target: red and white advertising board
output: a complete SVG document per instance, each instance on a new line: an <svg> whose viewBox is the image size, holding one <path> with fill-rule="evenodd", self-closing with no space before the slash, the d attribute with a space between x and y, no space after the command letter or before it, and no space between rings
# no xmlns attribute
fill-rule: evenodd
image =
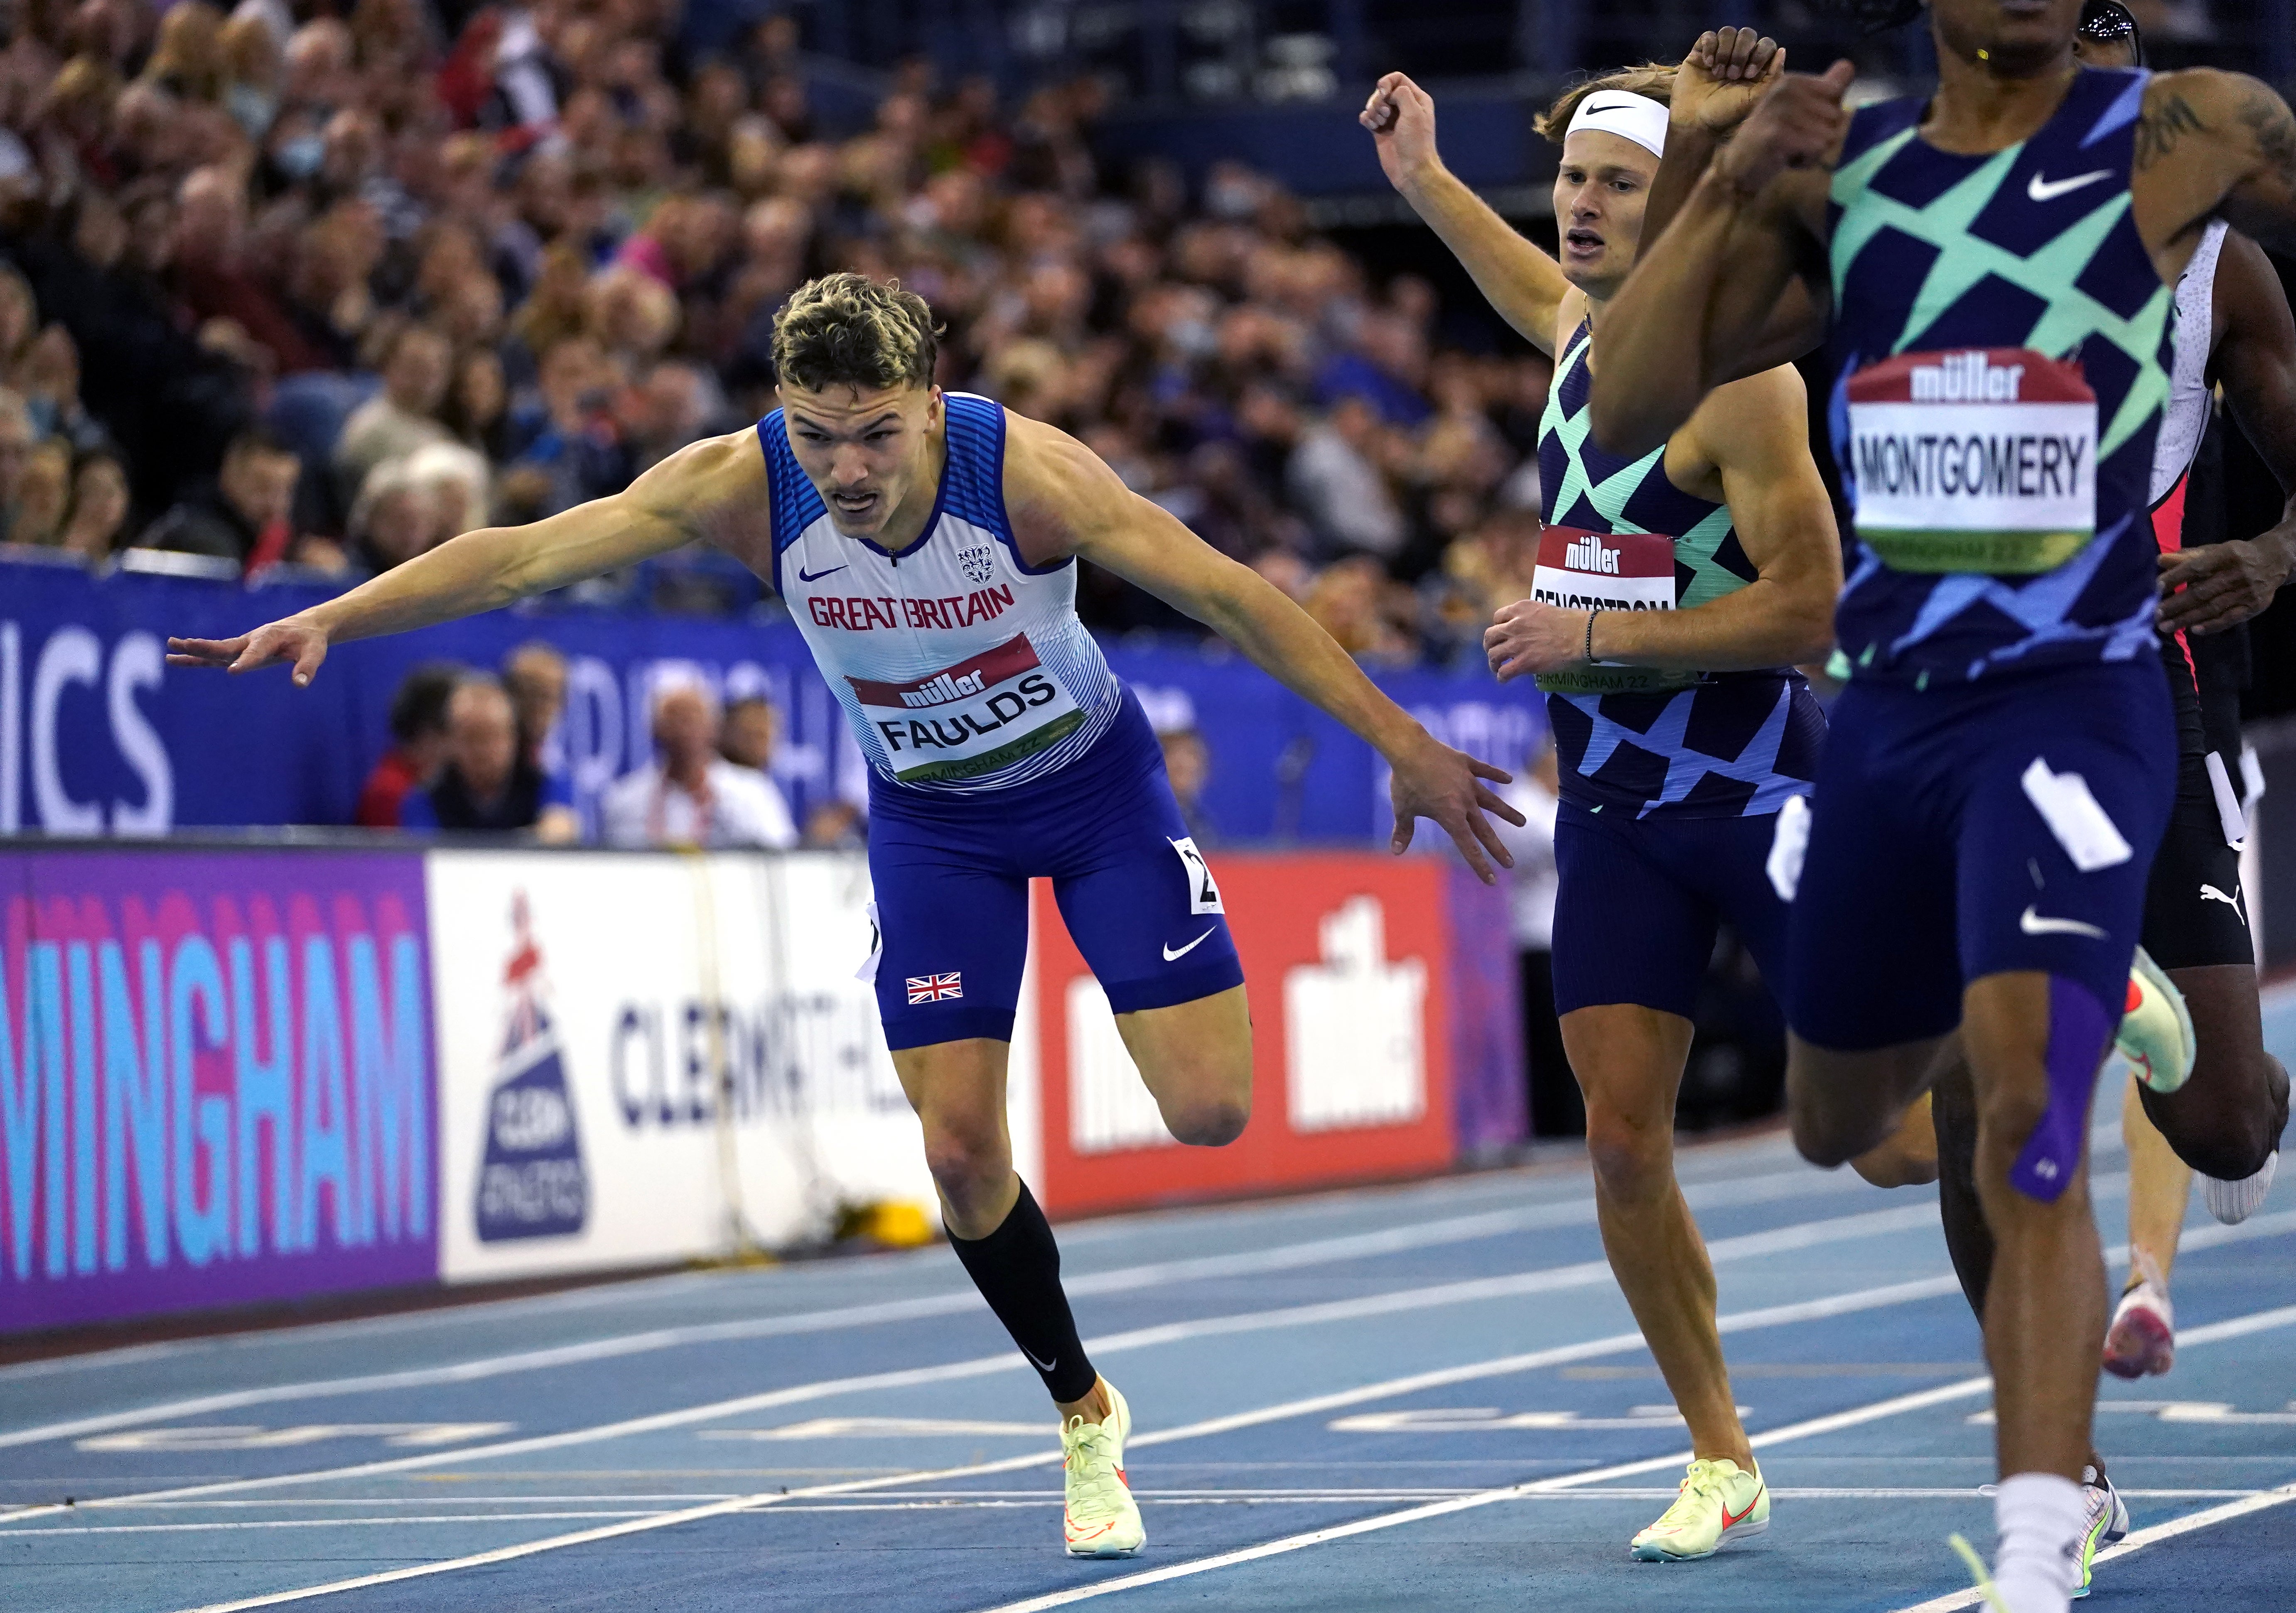
<svg viewBox="0 0 2296 1613"><path fill-rule="evenodd" d="M1437 859L1344 853L1214 855L1210 859L1244 965L1254 1028L1254 1113L1242 1136L1224 1149L1180 1146L1168 1135L1118 1035L1109 1007L1060 919L1047 882L1036 884L1030 986L1036 1007L1036 1060L1043 1151L1037 1195L1053 1213L1073 1214L1170 1200L1441 1170L1455 1159L1453 993L1446 869Z"/></svg>

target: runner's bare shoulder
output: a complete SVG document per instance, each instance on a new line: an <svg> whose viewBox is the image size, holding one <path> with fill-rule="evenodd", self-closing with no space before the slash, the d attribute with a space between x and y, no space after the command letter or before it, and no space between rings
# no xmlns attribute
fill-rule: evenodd
<svg viewBox="0 0 2296 1613"><path fill-rule="evenodd" d="M1122 520L1133 495L1114 471L1088 446L1063 430L1007 410L1003 485L1007 512L1023 556L1032 567L1053 564L1072 553L1099 528Z"/></svg>
<svg viewBox="0 0 2296 1613"><path fill-rule="evenodd" d="M754 428L742 430L697 441L667 457L634 481L627 495L651 512L658 512L686 528L694 538L709 543L755 566L754 555L767 561L761 575L770 577L772 528L767 462Z"/></svg>

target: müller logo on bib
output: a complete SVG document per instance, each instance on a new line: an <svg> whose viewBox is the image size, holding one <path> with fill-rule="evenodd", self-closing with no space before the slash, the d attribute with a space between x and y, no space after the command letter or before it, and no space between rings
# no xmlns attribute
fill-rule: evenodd
<svg viewBox="0 0 2296 1613"><path fill-rule="evenodd" d="M902 782L979 778L996 772L1057 741L1085 724L1085 713L1041 662L1026 635L1018 635L998 646L918 679L899 684L854 677L846 679L885 748L895 776Z"/></svg>
<svg viewBox="0 0 2296 1613"><path fill-rule="evenodd" d="M1672 536L1641 533L1598 533L1561 526L1548 526L1542 529L1533 578L1532 599L1563 610L1622 611L1670 610L1677 608L1678 587ZM1695 675L1595 664L1539 675L1536 685L1546 692L1602 694L1685 687L1696 681Z"/></svg>
<svg viewBox="0 0 2296 1613"><path fill-rule="evenodd" d="M2095 398L2077 364L2019 348L1902 354L1855 372L1846 385L1857 534L1886 565L1902 571L2030 575L2054 569L2079 552L2094 536L2098 417Z"/></svg>

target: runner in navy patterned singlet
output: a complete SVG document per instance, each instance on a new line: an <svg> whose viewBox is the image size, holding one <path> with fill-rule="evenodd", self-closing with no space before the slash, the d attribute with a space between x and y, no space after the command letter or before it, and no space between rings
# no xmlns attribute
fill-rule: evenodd
<svg viewBox="0 0 2296 1613"><path fill-rule="evenodd" d="M1539 435L1544 527L1529 598L1502 609L1485 644L1500 678L1534 674L1546 699L1561 768L1553 977L1566 1051L1583 1093L1599 1217L1612 1267L1692 1433L1694 1454L1673 1506L1629 1543L1634 1556L1656 1561L1698 1559L1768 1527L1771 1503L1736 1411L1716 1323L1711 1265L1672 1173L1673 1111L1692 1037L1693 1008L1722 921L1741 935L1769 982L1784 978L1786 911L1764 869L1779 812L1808 790L1817 771L1824 720L1796 664L1822 657L1841 567L1839 535L1808 443L1806 393L1791 367L1739 381L1665 443L1629 459L1592 442L1587 399L1611 327L1606 304L1636 260L1653 176L1675 134L1702 141L1749 111L1778 61L1775 43L1735 28L1703 37L1685 64L1613 73L1572 89L1539 122L1563 150L1554 201L1562 235L1559 263L1519 235L1441 167L1431 100L1402 74L1384 78L1364 113L1390 179L1459 257L1498 312L1557 364Z"/></svg>
<svg viewBox="0 0 2296 1613"><path fill-rule="evenodd" d="M1931 0L1938 93L1848 111L1852 65L1782 78L1712 164L1615 307L1621 332L1591 400L1596 437L1620 453L1648 446L1734 374L1832 342L1833 438L1859 537L1836 621L1851 681L1833 711L1791 924L1789 1109L1807 1157L1835 1166L1882 1144L1929 1081L1957 1027L1975 1085L1977 1190L1997 1250L1984 1322L1996 1383L2000 1468L1994 1591L2008 1613L2064 1613L2078 1583L2090 1504L2082 1486L2105 1314L2103 1261L2086 1184L2086 1134L2096 1073L2121 1017L2150 863L2171 809L2177 751L2168 692L2155 659L2156 561L2147 498L2155 439L2169 390L2171 290L2214 216L2270 242L2296 243L2296 120L2273 92L2239 75L2085 70L2072 54L2081 0ZM2175 991L2161 976L2160 1005L2132 1015L2165 1085L2190 1069L2189 1028L2161 1025Z"/></svg>
<svg viewBox="0 0 2296 1613"><path fill-rule="evenodd" d="M801 285L780 314L774 350L781 405L754 429L694 444L647 471L626 491L522 528L468 533L326 603L231 641L172 641L175 663L247 669L282 660L307 684L333 642L407 629L493 608L701 540L724 547L773 585L791 610L873 767L869 847L880 947L869 962L896 1073L915 1109L955 1252L1057 1405L1066 1460L1065 1551L1074 1557L1130 1556L1146 1537L1123 1467L1128 1407L1088 1362L1062 1287L1053 1229L1013 1166L1004 1085L1027 944L1029 880L1049 877L1069 930L1104 988L1119 1032L1174 1138L1211 1147L1235 1140L1250 1118L1253 1044L1242 972L1218 887L1179 815L1154 733L1074 613L1078 557L1088 558L1218 629L1248 656L1377 748L1390 766L1398 854L1423 815L1440 823L1483 879L1509 860L1484 812L1523 821L1484 785L1509 775L1441 744L1384 696L1313 619L1254 571L1215 552L1064 432L933 384L939 332L917 296L844 273Z"/></svg>

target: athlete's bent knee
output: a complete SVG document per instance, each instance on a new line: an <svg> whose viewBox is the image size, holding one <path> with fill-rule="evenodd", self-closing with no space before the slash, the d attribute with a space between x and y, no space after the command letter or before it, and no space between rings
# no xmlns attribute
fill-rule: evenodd
<svg viewBox="0 0 2296 1613"><path fill-rule="evenodd" d="M2006 1167L2006 1183L2027 1199L2054 1204L2078 1179L2085 1151L2087 1123L2096 1077L2117 1019L2087 987L2066 977L2048 976L2047 1034L2039 1069L2030 1067L2030 1051L2008 1054L1989 1069L1973 1039L1970 1048L1980 1076L1978 1101L1981 1151L1997 1162L1988 1168L1999 1171L2004 1154L2014 1152Z"/></svg>
<svg viewBox="0 0 2296 1613"><path fill-rule="evenodd" d="M1668 1118L1637 1115L1602 1102L1589 1102L1587 1113L1588 1156L1600 1186L1614 1195L1635 1197L1671 1180L1671 1134Z"/></svg>
<svg viewBox="0 0 2296 1613"><path fill-rule="evenodd" d="M1167 1129L1180 1143L1218 1148L1236 1141L1249 1123L1250 1109L1249 1096L1221 1096L1179 1100L1162 1109Z"/></svg>
<svg viewBox="0 0 2296 1613"><path fill-rule="evenodd" d="M969 1212L1000 1191L1012 1173L1011 1149L993 1119L972 1122L934 1119L925 1126L925 1152L929 1169L942 1196L961 1211Z"/></svg>
<svg viewBox="0 0 2296 1613"><path fill-rule="evenodd" d="M2228 1054L2202 1037L2193 1076L2178 1093L2166 1097L2144 1092L2145 1110L2179 1159L2199 1174L2224 1181L2240 1181L2259 1170L2278 1144L2288 1120L2288 1078L2278 1060L2258 1046Z"/></svg>
<svg viewBox="0 0 2296 1613"><path fill-rule="evenodd" d="M1939 1180L1939 1165L1934 1150L1923 1155L1909 1149L1894 1141L1860 1155L1849 1161L1858 1175L1871 1184L1884 1189L1928 1184Z"/></svg>

